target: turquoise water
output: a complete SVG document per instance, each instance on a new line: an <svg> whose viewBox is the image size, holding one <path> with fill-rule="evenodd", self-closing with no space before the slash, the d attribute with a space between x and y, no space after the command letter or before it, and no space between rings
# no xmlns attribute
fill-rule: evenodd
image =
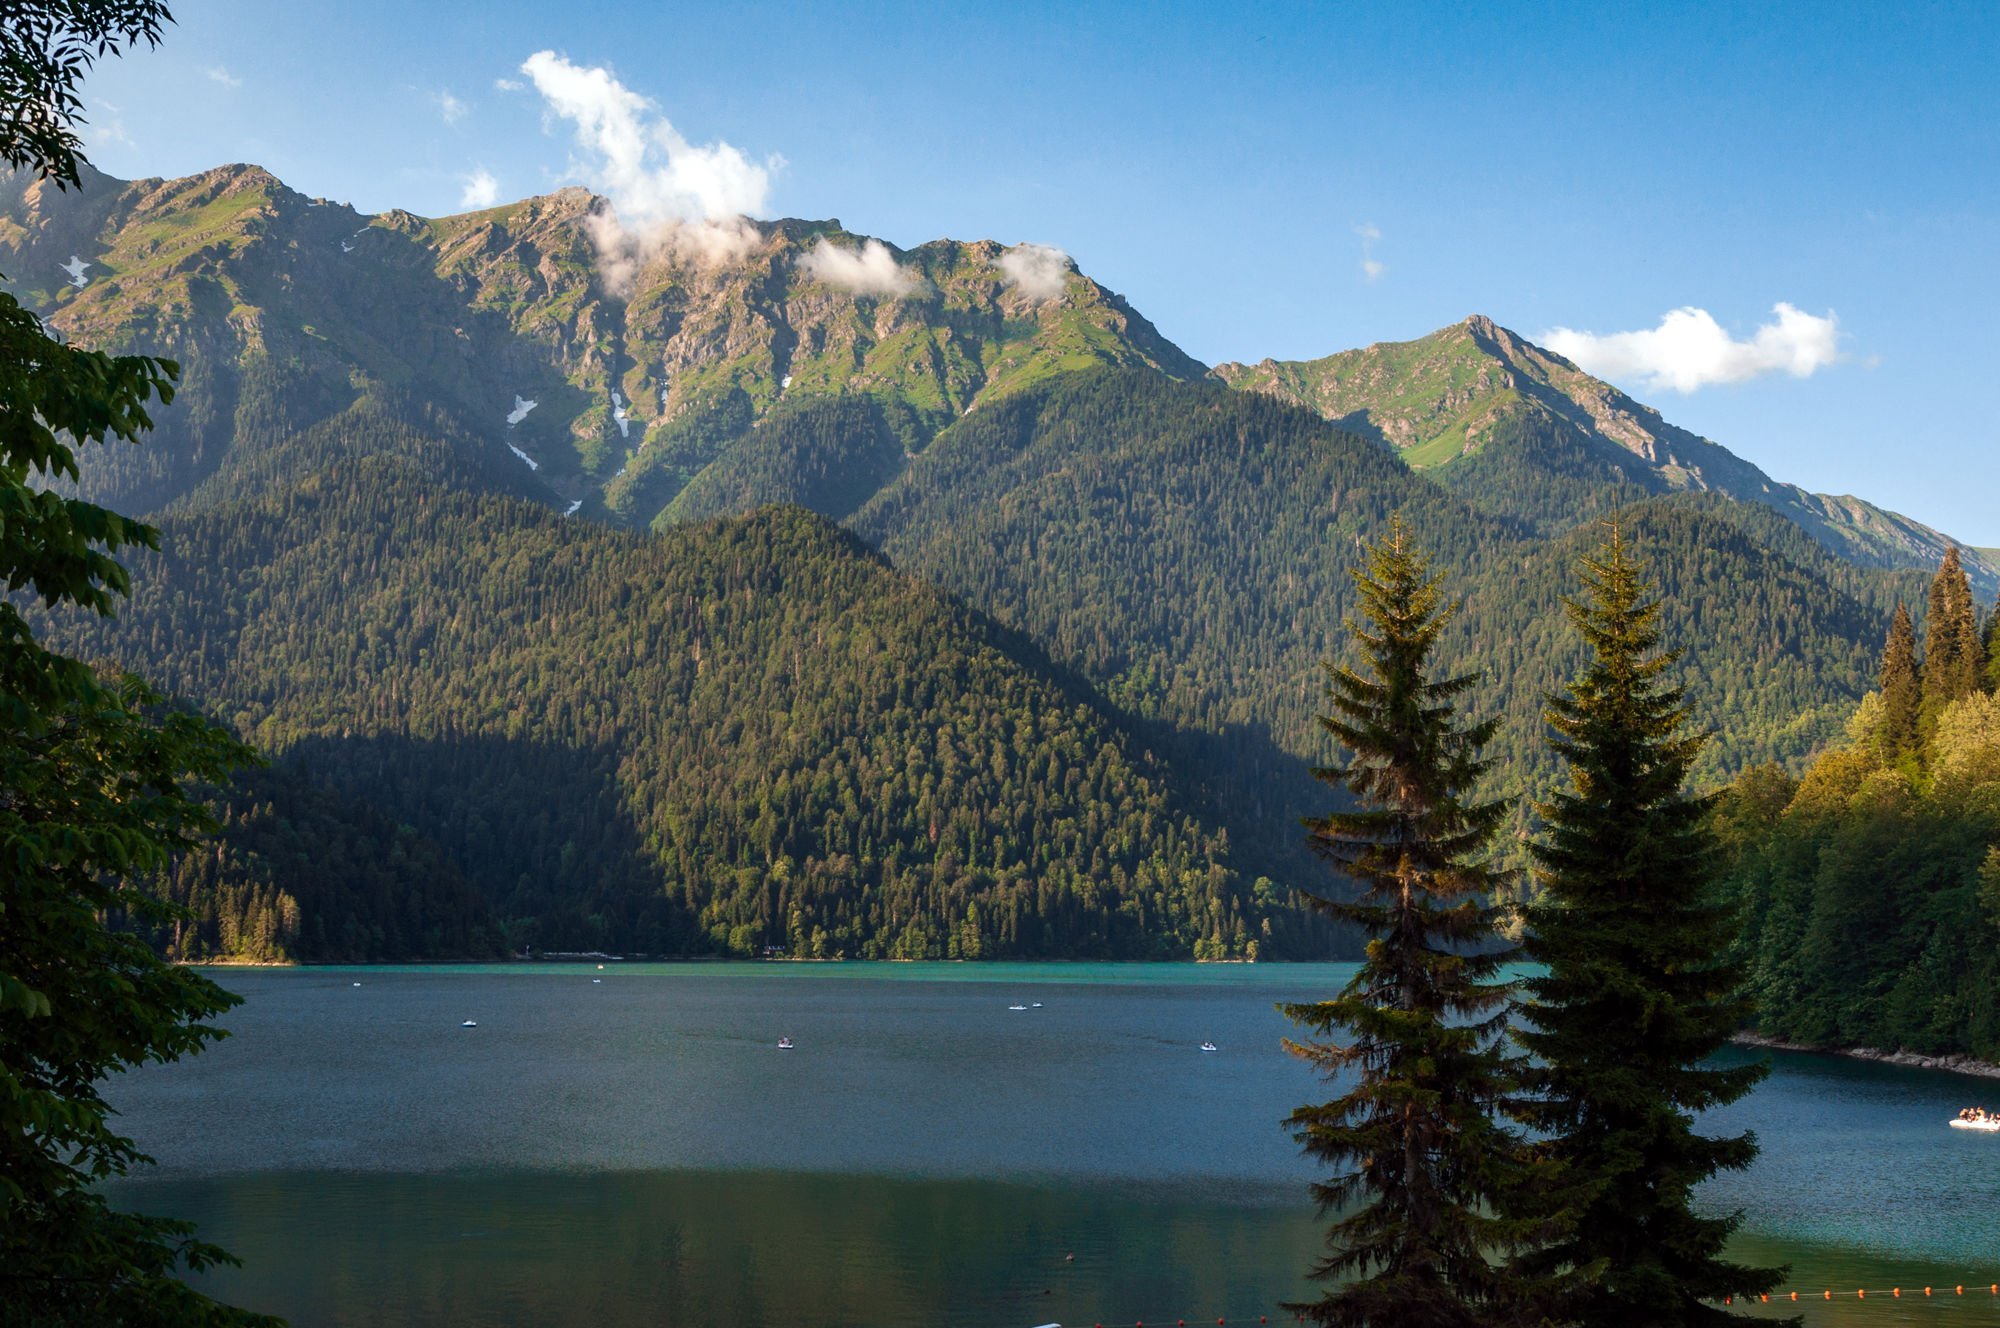
<svg viewBox="0 0 2000 1328"><path fill-rule="evenodd" d="M1303 1294L1319 1231L1302 1189L1310 1174L1279 1124L1292 1105L1329 1091L1277 1045L1288 1028L1273 1003L1322 996L1346 979L1346 966L943 965L609 965L220 971L217 978L249 999L227 1020L237 1035L194 1061L129 1074L110 1089L127 1127L161 1164L115 1193L132 1207L191 1216L248 1264L216 1279L222 1295L311 1324L1019 1325L1243 1318ZM1807 1305L1808 1323L2000 1323L2000 1297L1912 1299L1915 1289L2000 1279L2000 1140L1944 1127L1960 1105L2000 1105L2000 1083L1809 1056L1778 1055L1773 1078L1714 1124L1759 1132L1765 1153L1751 1172L1715 1181L1703 1202L1747 1212L1744 1253L1789 1262L1805 1290L1907 1287L1910 1294Z"/></svg>

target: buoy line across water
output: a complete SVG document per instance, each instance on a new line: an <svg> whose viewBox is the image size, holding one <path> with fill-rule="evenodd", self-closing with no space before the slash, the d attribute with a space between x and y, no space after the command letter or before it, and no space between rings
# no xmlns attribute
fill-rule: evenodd
<svg viewBox="0 0 2000 1328"><path fill-rule="evenodd" d="M1850 1290L1823 1289L1816 1291L1795 1290L1760 1294L1756 1299L1757 1303L1805 1303L1815 1300L1827 1301L1851 1298L1863 1301L1872 1295L1878 1299L1902 1299L1907 1289L1897 1286L1884 1291L1861 1288ZM1955 1284L1949 1288L1933 1286L1907 1288L1909 1297L1962 1297L1967 1295L1967 1284ZM2000 1298L2000 1283L1991 1283L1984 1287L1971 1283L1971 1294ZM1731 1306L1737 1297L1723 1296L1720 1303ZM1751 1297L1742 1297L1745 1304L1751 1303Z"/></svg>

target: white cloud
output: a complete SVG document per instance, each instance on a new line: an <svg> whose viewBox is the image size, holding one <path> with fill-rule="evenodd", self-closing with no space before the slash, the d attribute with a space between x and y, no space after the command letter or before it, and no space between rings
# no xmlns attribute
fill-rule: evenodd
<svg viewBox="0 0 2000 1328"><path fill-rule="evenodd" d="M455 125L464 119L469 109L465 103L446 89L433 95L433 99L438 106L441 117L447 125Z"/></svg>
<svg viewBox="0 0 2000 1328"><path fill-rule="evenodd" d="M591 227L606 282L615 292L627 289L640 265L662 251L709 264L737 259L760 240L743 219L766 211L772 174L783 165L776 155L756 163L726 141L698 147L684 139L653 101L625 87L607 68L579 66L546 49L531 56L520 67L546 102L547 112L570 122L585 160L571 167L611 202L610 213L594 218Z"/></svg>
<svg viewBox="0 0 2000 1328"><path fill-rule="evenodd" d="M1539 340L1587 372L1611 379L1639 380L1649 389L1689 393L1711 384L1740 382L1778 371L1803 378L1840 359L1838 322L1835 315L1812 316L1783 301L1773 307L1774 320L1760 325L1748 339L1733 338L1706 310L1688 306L1668 312L1655 329L1600 335L1557 326Z"/></svg>
<svg viewBox="0 0 2000 1328"><path fill-rule="evenodd" d="M821 236L813 250L799 260L799 267L811 277L860 295L895 297L908 294L920 284L919 276L900 266L889 249L879 240L869 239L858 251L837 247Z"/></svg>
<svg viewBox="0 0 2000 1328"><path fill-rule="evenodd" d="M1353 226L1354 232L1361 242L1361 255L1360 266L1366 280L1374 282L1387 272L1387 266L1373 257L1373 245L1382 239L1381 231L1372 223L1363 223Z"/></svg>
<svg viewBox="0 0 2000 1328"><path fill-rule="evenodd" d="M465 182L460 201L460 207L472 210L491 208L499 202L499 186L495 177L481 166L469 174L461 177Z"/></svg>
<svg viewBox="0 0 2000 1328"><path fill-rule="evenodd" d="M1041 245L1024 243L1004 253L997 264L1006 282L1017 289L1030 300L1039 303L1062 296L1072 261L1062 249Z"/></svg>
<svg viewBox="0 0 2000 1328"><path fill-rule="evenodd" d="M504 92L517 92L524 91L527 86L518 81L504 77L495 79L494 85L495 89Z"/></svg>
<svg viewBox="0 0 2000 1328"><path fill-rule="evenodd" d="M211 80L229 88L238 88L242 86L242 80L234 75L223 65L211 66L205 70L206 76Z"/></svg>
<svg viewBox="0 0 2000 1328"><path fill-rule="evenodd" d="M627 224L646 226L675 221L715 221L764 212L776 159L757 164L725 141L703 147L690 144L661 113L656 104L622 85L606 68L576 66L549 50L534 54L521 66L554 114L573 122L578 145L591 157L583 169L587 179L610 198Z"/></svg>

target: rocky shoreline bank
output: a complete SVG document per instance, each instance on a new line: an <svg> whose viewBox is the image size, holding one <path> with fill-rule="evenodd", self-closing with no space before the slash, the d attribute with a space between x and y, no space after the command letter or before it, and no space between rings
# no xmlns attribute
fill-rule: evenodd
<svg viewBox="0 0 2000 1328"><path fill-rule="evenodd" d="M1739 1045L1770 1049L1840 1056L1901 1066L1945 1071L1979 1077L2000 1079L2000 1064L1961 1054L1934 1056L1905 1051L1886 1051L1867 1047L1831 1048L1791 1042L1743 1031L1733 1036L1731 1041Z"/></svg>

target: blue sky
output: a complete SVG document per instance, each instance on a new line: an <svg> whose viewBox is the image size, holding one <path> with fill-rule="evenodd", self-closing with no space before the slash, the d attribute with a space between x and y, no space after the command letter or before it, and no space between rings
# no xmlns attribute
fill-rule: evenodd
<svg viewBox="0 0 2000 1328"><path fill-rule="evenodd" d="M2000 20L1981 6L1610 6L1584 13L1519 5L838 5L519 3L460 5L182 0L163 48L105 64L87 85L92 160L115 176L179 175L236 159L260 162L300 190L375 209L456 212L476 171L506 200L577 180L595 164L520 67L539 50L609 72L698 150L725 142L766 174L762 215L831 217L905 247L943 236L1057 245L1201 360L1300 358L1424 333L1478 311L1535 339L1561 328L1635 396L1786 479L1820 491L1857 493L1984 546L2000 546L2000 334L2000 119L1992 109Z"/></svg>

